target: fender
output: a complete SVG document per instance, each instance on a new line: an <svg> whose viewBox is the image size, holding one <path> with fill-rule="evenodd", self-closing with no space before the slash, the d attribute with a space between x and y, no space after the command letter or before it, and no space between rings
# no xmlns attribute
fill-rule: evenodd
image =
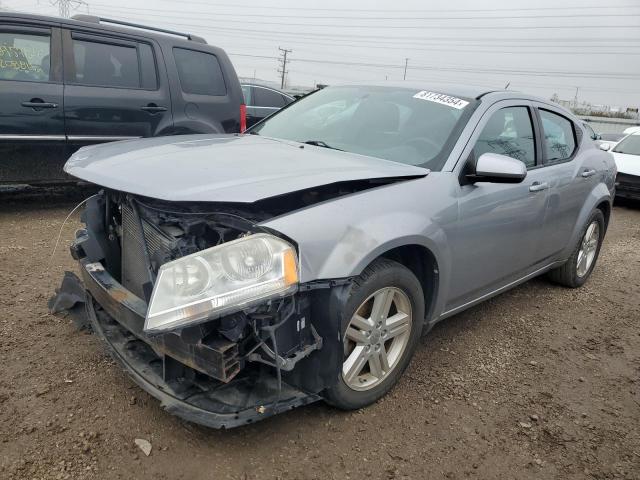
<svg viewBox="0 0 640 480"><path fill-rule="evenodd" d="M406 245L418 245L428 249L433 255L439 267L439 281L437 297L432 314L437 317L447 295L452 261L448 238L456 226L458 211L456 198L450 194L451 184L442 180L448 176L431 174L426 177L402 182L342 197L269 220L263 226L279 232L297 243L300 260L300 282L345 278L359 275L369 264L389 250ZM428 198L439 198L438 202L430 202ZM450 182L458 181L452 175Z"/></svg>

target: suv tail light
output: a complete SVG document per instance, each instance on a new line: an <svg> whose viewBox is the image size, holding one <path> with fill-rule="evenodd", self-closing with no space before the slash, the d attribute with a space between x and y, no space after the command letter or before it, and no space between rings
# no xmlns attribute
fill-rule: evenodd
<svg viewBox="0 0 640 480"><path fill-rule="evenodd" d="M240 108L240 133L242 133L246 130L247 126L246 121L246 105L241 103Z"/></svg>

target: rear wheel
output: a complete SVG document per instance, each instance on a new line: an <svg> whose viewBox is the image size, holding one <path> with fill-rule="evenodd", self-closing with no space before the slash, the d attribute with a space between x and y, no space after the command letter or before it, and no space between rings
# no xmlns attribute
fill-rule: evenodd
<svg viewBox="0 0 640 480"><path fill-rule="evenodd" d="M349 299L345 307L344 318L350 318L343 330L343 362L337 385L324 391L326 400L333 405L345 409L357 409L376 401L391 389L409 363L418 342L424 321L424 297L420 283L413 273L401 264L382 258L370 266L354 281Z"/></svg>
<svg viewBox="0 0 640 480"><path fill-rule="evenodd" d="M548 275L550 279L559 284L572 288L576 288L582 286L587 280L594 268L598 257L605 230L604 216L601 210L597 209L591 215L582 232L580 239L568 261L560 267L550 271Z"/></svg>

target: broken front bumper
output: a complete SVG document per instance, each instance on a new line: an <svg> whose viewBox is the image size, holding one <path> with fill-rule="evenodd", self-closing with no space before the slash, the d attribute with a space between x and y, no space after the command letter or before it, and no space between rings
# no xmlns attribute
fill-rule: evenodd
<svg viewBox="0 0 640 480"><path fill-rule="evenodd" d="M255 372L239 375L226 383L196 373L195 377L187 379L172 375L172 370L186 365L200 371L219 364L218 378L236 374L232 370L237 367L237 352L230 351L234 347L205 349L181 340L180 335L149 337L142 331L147 304L120 285L103 267L101 263L92 263L80 258L80 271L87 293L87 314L94 332L106 343L114 359L120 363L138 385L161 402L161 406L171 413L189 421L216 428L229 428L253 422L284 411L319 400L319 395L308 393L291 385L284 381L280 384L271 372Z"/></svg>

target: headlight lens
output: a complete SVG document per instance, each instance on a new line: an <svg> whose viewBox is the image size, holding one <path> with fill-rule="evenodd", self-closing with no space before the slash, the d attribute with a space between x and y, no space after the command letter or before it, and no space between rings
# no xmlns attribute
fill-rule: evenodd
<svg viewBox="0 0 640 480"><path fill-rule="evenodd" d="M255 234L192 254L165 264L160 268L147 313L144 330L155 333L189 325L238 310L256 302L293 293L298 286L298 262L296 252L290 244L279 238L268 234Z"/></svg>

